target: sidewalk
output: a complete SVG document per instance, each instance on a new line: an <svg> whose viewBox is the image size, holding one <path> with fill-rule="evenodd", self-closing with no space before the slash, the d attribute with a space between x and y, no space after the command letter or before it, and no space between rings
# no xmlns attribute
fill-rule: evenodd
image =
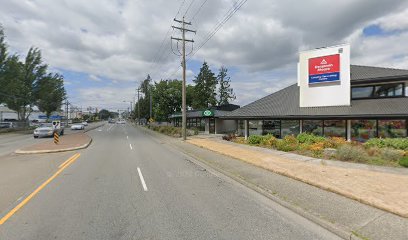
<svg viewBox="0 0 408 240"><path fill-rule="evenodd" d="M357 169L350 169L339 167L315 164L293 160L280 155L269 154L253 149L245 148L237 144L233 144L220 140L191 138L188 142L231 157L239 159L282 175L290 177L323 189L331 191L367 204L390 212L404 217L408 217L408 175L386 173Z"/></svg>
<svg viewBox="0 0 408 240"><path fill-rule="evenodd" d="M53 138L49 138L49 141L42 142L29 146L16 150L15 153L22 154L50 153L56 152L60 152L76 150L88 147L92 140L89 136L83 133L78 133L74 134L64 135L59 138L60 142L56 145L53 141Z"/></svg>
<svg viewBox="0 0 408 240"><path fill-rule="evenodd" d="M269 198L283 206L335 233L345 239L364 239L377 240L387 239L404 240L408 239L408 219L370 206L357 201L329 191L308 184L254 165L245 161L241 161L223 154L218 153L196 145L188 143L176 138L169 137L145 128L140 127L145 133L154 136L165 147L171 147L186 154L186 160L189 158L206 169L210 171L213 169L223 174ZM271 150L255 147L242 145L224 141L212 135L207 136L201 136L189 137L189 139L198 138L211 139L208 141L217 141L235 146L251 149L262 152L268 152ZM317 163L309 161L311 165Z"/></svg>

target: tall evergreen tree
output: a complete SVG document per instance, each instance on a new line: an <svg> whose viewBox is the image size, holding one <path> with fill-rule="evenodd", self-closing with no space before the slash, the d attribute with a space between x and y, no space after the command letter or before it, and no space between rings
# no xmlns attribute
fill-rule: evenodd
<svg viewBox="0 0 408 240"><path fill-rule="evenodd" d="M216 93L217 79L215 75L209 68L208 64L204 61L199 73L193 81L195 83L194 90L194 97L192 101L192 107L195 109L200 109L207 108L211 106L215 106L217 104Z"/></svg>
<svg viewBox="0 0 408 240"><path fill-rule="evenodd" d="M229 100L234 100L236 97L230 85L230 77L227 76L228 69L223 66L219 69L219 73L217 77L217 80L219 84L219 95L218 104L221 105L229 104Z"/></svg>
<svg viewBox="0 0 408 240"><path fill-rule="evenodd" d="M7 57L7 46L5 40L5 36L4 31L1 25L0 26L0 86L5 86L4 80L5 78L4 77L5 71L4 73ZM1 91L5 89L1 89L0 88L0 103L2 103L4 101L6 92Z"/></svg>

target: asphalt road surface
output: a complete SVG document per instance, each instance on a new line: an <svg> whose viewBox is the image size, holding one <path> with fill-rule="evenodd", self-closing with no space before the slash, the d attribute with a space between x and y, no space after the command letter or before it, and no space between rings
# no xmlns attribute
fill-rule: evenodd
<svg viewBox="0 0 408 240"><path fill-rule="evenodd" d="M71 154L80 153L80 157L59 169L60 174L55 177L0 226L0 240L17 239L179 239L338 239L334 234L278 205L272 201L219 174L215 175L207 169L195 164L193 160L174 149L161 139L155 138L129 125L107 124L101 128L88 132L93 139L92 145L88 148ZM23 201L21 200L10 207L10 210Z"/></svg>

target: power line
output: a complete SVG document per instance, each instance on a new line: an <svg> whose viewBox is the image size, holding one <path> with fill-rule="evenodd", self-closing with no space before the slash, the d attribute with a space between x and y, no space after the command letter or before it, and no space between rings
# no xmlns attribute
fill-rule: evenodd
<svg viewBox="0 0 408 240"><path fill-rule="evenodd" d="M187 58L187 62L202 48L221 28L241 7L248 1L246 0L242 0L238 3L233 5L226 13L222 18L215 26L212 31L209 32L204 39L192 54ZM182 67L180 66L168 77L165 78L168 79L175 75L179 70Z"/></svg>
<svg viewBox="0 0 408 240"><path fill-rule="evenodd" d="M197 15L201 10L202 8L208 0L204 0L198 9L192 17L191 21L195 21L194 20Z"/></svg>
<svg viewBox="0 0 408 240"><path fill-rule="evenodd" d="M183 16L184 17L185 17L193 3L196 1L194 0L192 0L190 4L186 10Z"/></svg>

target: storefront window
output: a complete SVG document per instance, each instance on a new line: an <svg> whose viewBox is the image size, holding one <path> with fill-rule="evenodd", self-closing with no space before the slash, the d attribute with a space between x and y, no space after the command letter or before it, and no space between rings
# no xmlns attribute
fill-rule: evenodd
<svg viewBox="0 0 408 240"><path fill-rule="evenodd" d="M403 137L407 137L406 120L378 120L378 133L379 137L385 138L387 137L392 138Z"/></svg>
<svg viewBox="0 0 408 240"><path fill-rule="evenodd" d="M324 135L323 134L323 120L303 120L303 132L310 133L320 136Z"/></svg>
<svg viewBox="0 0 408 240"><path fill-rule="evenodd" d="M281 126L282 138L286 136L287 135L298 135L300 132L300 121L298 120L282 120L281 122Z"/></svg>
<svg viewBox="0 0 408 240"><path fill-rule="evenodd" d="M249 135L262 135L262 122L264 121L260 120L249 120L248 124L249 126Z"/></svg>
<svg viewBox="0 0 408 240"><path fill-rule="evenodd" d="M376 120L351 120L351 139L354 141L358 141L362 142L368 140L369 138L373 138L377 136L377 124Z"/></svg>
<svg viewBox="0 0 408 240"><path fill-rule="evenodd" d="M238 120L238 128L237 135L240 136L245 136L245 120Z"/></svg>
<svg viewBox="0 0 408 240"><path fill-rule="evenodd" d="M344 120L324 120L324 136L329 137L346 137L346 121Z"/></svg>
<svg viewBox="0 0 408 240"><path fill-rule="evenodd" d="M270 134L276 137L276 138L280 138L280 128L281 124L280 120L264 120L263 123L262 135L265 135Z"/></svg>

